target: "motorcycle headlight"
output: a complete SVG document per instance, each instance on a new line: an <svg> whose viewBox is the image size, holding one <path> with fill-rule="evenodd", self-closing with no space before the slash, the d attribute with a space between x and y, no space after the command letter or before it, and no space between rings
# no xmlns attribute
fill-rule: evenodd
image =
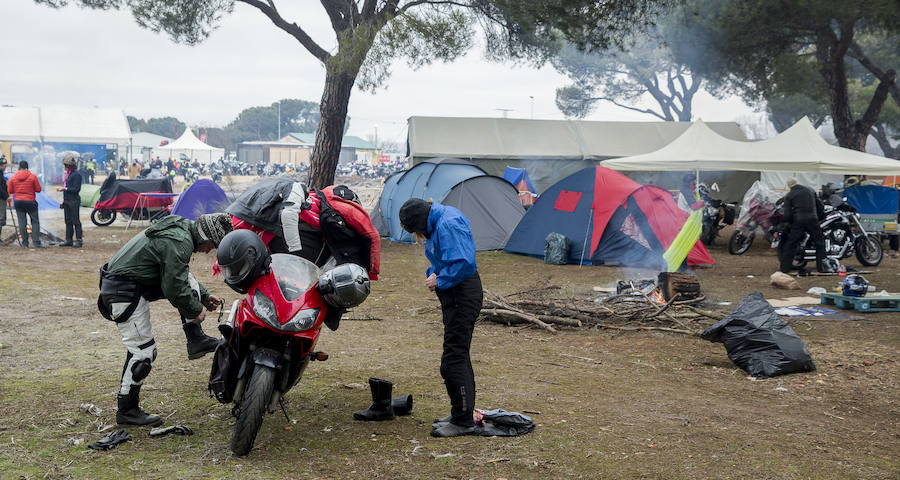
<svg viewBox="0 0 900 480"><path fill-rule="evenodd" d="M277 330L288 332L298 332L307 330L313 327L320 311L320 308L314 308L301 310L288 322L283 325L279 322L275 308L274 302L266 296L259 289L254 293L253 302L253 310L257 317L273 328Z"/></svg>
<svg viewBox="0 0 900 480"><path fill-rule="evenodd" d="M305 309L301 310L286 324L282 326L282 330L296 332L307 330L313 327L320 311L319 307L318 308Z"/></svg>
<svg viewBox="0 0 900 480"><path fill-rule="evenodd" d="M256 290L253 297L253 311L256 316L274 328L281 329L281 326L278 320L274 302L266 296L260 291L260 290Z"/></svg>

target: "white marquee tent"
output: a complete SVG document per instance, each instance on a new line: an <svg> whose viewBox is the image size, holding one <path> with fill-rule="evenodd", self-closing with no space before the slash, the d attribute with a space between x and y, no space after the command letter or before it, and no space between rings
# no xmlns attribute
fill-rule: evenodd
<svg viewBox="0 0 900 480"><path fill-rule="evenodd" d="M33 142L48 142L102 144L128 143L131 133L125 115L121 109L54 105L46 106L0 106L0 141L16 142L20 141Z"/></svg>
<svg viewBox="0 0 900 480"><path fill-rule="evenodd" d="M725 138L712 131L705 123L699 120L672 142L659 150L646 154L603 161L602 165L616 170L627 171L663 171L672 170L703 171L714 170L800 172L846 175L891 175L900 174L900 162L862 152L829 145L816 131L808 119L804 117L789 129L769 139L756 142L739 142Z"/></svg>
<svg viewBox="0 0 900 480"><path fill-rule="evenodd" d="M188 127L183 134L176 140L164 146L155 147L151 156L154 158L158 157L164 161L170 157L176 159L182 154L191 159L196 159L202 163L208 164L224 156L224 149L213 147L199 140Z"/></svg>

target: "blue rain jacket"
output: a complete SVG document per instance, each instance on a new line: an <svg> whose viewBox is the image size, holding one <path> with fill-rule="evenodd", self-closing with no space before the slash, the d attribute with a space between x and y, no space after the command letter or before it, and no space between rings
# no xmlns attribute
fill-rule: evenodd
<svg viewBox="0 0 900 480"><path fill-rule="evenodd" d="M469 221L460 210L449 206L433 203L429 214L427 227L429 231L429 237L426 242L425 253L431 265L426 272L426 278L433 273L437 273L437 288L441 290L452 288L474 274L477 270L475 255L475 245Z"/></svg>

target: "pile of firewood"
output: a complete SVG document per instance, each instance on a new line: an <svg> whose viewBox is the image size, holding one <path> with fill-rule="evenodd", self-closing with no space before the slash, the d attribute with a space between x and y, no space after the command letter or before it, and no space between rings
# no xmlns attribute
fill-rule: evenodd
<svg viewBox="0 0 900 480"><path fill-rule="evenodd" d="M509 325L532 324L552 333L556 332L556 327L580 327L603 328L628 331L656 330L697 336L707 326L721 319L725 314L700 309L694 305L704 299L700 297L682 301L679 294L666 301L658 291L647 294L637 291L610 295L598 299L567 297L560 295L558 286L544 286L531 290L502 296L486 290L480 319Z"/></svg>

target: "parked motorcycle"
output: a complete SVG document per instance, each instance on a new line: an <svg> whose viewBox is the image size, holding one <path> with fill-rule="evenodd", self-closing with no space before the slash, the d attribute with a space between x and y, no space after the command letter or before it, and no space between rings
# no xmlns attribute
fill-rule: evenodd
<svg viewBox="0 0 900 480"><path fill-rule="evenodd" d="M735 205L724 202L720 200L711 198L709 192L710 188L703 184L701 184L698 189L699 194L703 204L702 226L700 238L703 244L708 246L713 244L719 232L726 225L730 225L734 223L735 211ZM718 190L717 185L713 184L713 190Z"/></svg>
<svg viewBox="0 0 900 480"><path fill-rule="evenodd" d="M310 361L326 361L329 355L314 350L323 325L336 330L342 309L360 304L369 293L368 275L356 264L343 264L323 273L312 263L295 255L281 254L269 255L263 242L249 230L240 230L228 234L217 249L217 258L228 285L246 297L233 303L228 319L220 328L224 338L216 351L210 378L210 391L222 403L235 403L231 413L236 418L230 446L235 455L242 456L250 452L266 412L273 413L278 405L286 415L282 397L300 380ZM251 257L241 256L241 251L252 251Z"/></svg>
<svg viewBox="0 0 900 480"><path fill-rule="evenodd" d="M825 249L826 257L832 259L836 262L854 255L863 266L877 266L883 258L882 244L877 234L870 234L865 231L854 208L846 204L839 197L825 207L825 217L820 223L825 241ZM815 261L816 252L810 236L806 233L793 263L793 267L799 269L804 268L809 261Z"/></svg>

